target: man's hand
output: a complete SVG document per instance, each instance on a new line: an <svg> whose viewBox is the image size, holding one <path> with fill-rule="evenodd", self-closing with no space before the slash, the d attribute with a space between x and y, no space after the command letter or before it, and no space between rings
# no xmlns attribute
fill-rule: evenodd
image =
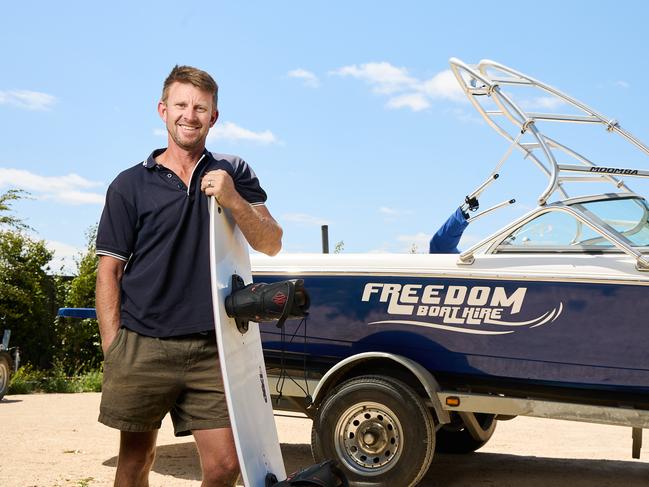
<svg viewBox="0 0 649 487"><path fill-rule="evenodd" d="M243 203L242 198L236 190L232 179L226 171L222 170L215 170L206 173L203 177L201 183L201 189L207 196L215 196L221 206L231 209Z"/></svg>
<svg viewBox="0 0 649 487"><path fill-rule="evenodd" d="M102 350L105 356L108 349L116 337L120 327L120 283L125 265L125 262L110 256L100 255L98 265L96 287L96 309L101 339L101 344Z"/></svg>
<svg viewBox="0 0 649 487"><path fill-rule="evenodd" d="M206 173L201 180L201 189L207 196L215 196L219 204L230 211L241 231L252 248L271 256L276 254L280 251L283 231L271 215L265 205L259 205L253 206L244 199L238 192L230 175L225 170L214 170Z"/></svg>
<svg viewBox="0 0 649 487"><path fill-rule="evenodd" d="M106 356L108 350L116 338L119 331L119 328L116 333L111 333L109 337L109 332L104 332L104 334L102 334L101 342L101 346L104 357Z"/></svg>

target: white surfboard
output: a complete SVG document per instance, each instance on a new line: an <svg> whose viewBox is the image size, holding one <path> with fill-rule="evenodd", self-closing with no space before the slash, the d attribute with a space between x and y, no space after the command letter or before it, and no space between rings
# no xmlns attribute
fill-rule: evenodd
<svg viewBox="0 0 649 487"><path fill-rule="evenodd" d="M247 332L242 333L238 330L234 320L228 317L225 310L225 299L231 292L232 274L238 274L246 284L252 283L252 277L247 242L228 211L220 207L214 197L210 197L210 260L213 304L220 363L223 376L228 408L244 485L248 487L264 487L267 473L272 473L280 480L286 479L286 475L273 414L270 392L265 367L258 324L251 321Z"/></svg>

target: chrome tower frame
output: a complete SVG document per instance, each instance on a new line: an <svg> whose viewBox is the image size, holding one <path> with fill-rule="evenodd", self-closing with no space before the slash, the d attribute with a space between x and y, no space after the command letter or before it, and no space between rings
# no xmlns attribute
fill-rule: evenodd
<svg viewBox="0 0 649 487"><path fill-rule="evenodd" d="M620 193L633 193L620 177L632 177L649 178L649 171L637 169L606 167L599 166L583 155L541 132L536 122L549 122L602 125L608 132L615 133L649 156L649 148L632 134L622 129L617 120L602 115L586 105L551 86L506 66L490 60L482 60L476 65L469 65L456 58L450 58L450 66L464 93L486 122L511 144L488 179L476 192L481 191L498 177L498 172L515 148L522 152L525 159L530 159L548 179L548 185L538 198L539 207L498 232L461 253L458 264L473 264L475 253L483 247L486 253L492 253L508 232L548 211L560 211L572 214L580 224L589 227L636 261L636 268L641 271L649 271L649 262L631 242L597 217L566 205L563 200L570 198L564 186L566 182L592 183L603 182L612 184ZM506 88L514 86L536 88L544 95L552 97L562 105L566 104L576 110L577 114L529 112L516 103ZM513 135L500 124L501 120L509 120L518 133ZM559 164L558 159L559 153L572 159L577 164ZM557 191L561 196L560 200L548 205L548 200ZM533 136L533 142L523 142L522 138L528 132ZM489 99L495 104L496 110L486 109L485 104Z"/></svg>
<svg viewBox="0 0 649 487"><path fill-rule="evenodd" d="M565 198L569 197L563 186L563 182L607 182L624 191L631 191L624 182L616 176L633 177L649 177L649 171L599 166L583 155L542 133L536 121L582 124L600 124L609 132L616 133L649 156L649 148L632 134L622 129L617 120L602 115L586 105L551 86L506 66L490 60L482 60L476 65L469 65L456 58L451 58L449 62L452 70L466 96L489 125L512 144L493 172L496 173L515 148L521 151L525 158L530 158L548 178L549 182L546 188L538 197L538 205L545 205L552 194L557 191ZM577 110L580 114L544 113L527 111L513 100L511 94L507 93L506 87L523 86L538 89L544 95L552 97L562 104L566 104ZM514 136L499 123L499 118L509 120L518 131L518 135ZM559 164L557 156L560 151L578 164ZM522 136L528 132L534 137L534 142L521 142ZM489 110L484 105L487 99L494 102L497 110ZM568 175L564 173L580 173L580 176Z"/></svg>

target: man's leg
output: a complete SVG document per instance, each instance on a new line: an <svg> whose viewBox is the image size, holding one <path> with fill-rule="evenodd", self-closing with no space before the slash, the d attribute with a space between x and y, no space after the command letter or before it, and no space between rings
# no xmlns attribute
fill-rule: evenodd
<svg viewBox="0 0 649 487"><path fill-rule="evenodd" d="M202 487L231 487L235 485L239 472L239 467L232 429L230 428L220 428L218 429L194 430L192 432L196 441L200 457L202 473Z"/></svg>
<svg viewBox="0 0 649 487"><path fill-rule="evenodd" d="M155 455L156 442L158 430L146 432L128 432L122 431L120 438L120 446L114 487L148 487L149 483L148 481L149 473L154 461Z"/></svg>

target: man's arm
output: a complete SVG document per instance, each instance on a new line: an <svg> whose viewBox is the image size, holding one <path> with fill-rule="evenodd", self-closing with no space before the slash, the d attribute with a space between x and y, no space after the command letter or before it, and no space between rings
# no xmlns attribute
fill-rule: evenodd
<svg viewBox="0 0 649 487"><path fill-rule="evenodd" d="M97 274L96 289L96 309L101 339L101 344L104 356L117 335L120 327L120 283L125 265L124 261L109 256L101 255L99 259Z"/></svg>
<svg viewBox="0 0 649 487"><path fill-rule="evenodd" d="M231 177L224 170L217 170L206 173L201 183L201 188L207 195L216 197L220 205L230 210L237 224L253 249L271 256L276 255L281 249L283 232L281 228L264 205L258 205L254 206L249 203L237 192Z"/></svg>

